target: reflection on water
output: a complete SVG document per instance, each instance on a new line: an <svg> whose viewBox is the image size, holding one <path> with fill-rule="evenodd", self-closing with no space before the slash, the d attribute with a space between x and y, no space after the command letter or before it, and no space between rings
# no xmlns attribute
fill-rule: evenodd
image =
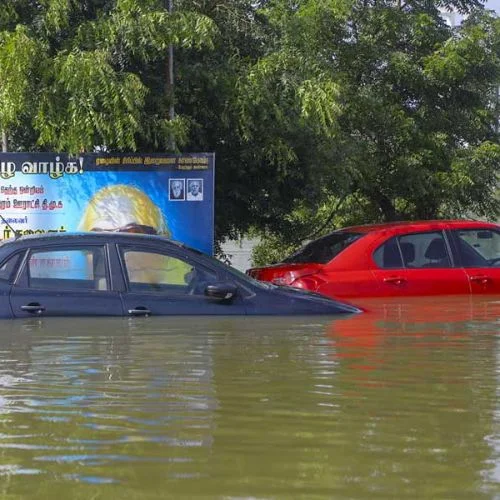
<svg viewBox="0 0 500 500"><path fill-rule="evenodd" d="M363 301L368 313L344 318L223 318L43 319L7 321L0 323L0 498L193 498L458 498L497 498L500 493L499 321L500 298L432 298L389 302L383 298Z"/></svg>

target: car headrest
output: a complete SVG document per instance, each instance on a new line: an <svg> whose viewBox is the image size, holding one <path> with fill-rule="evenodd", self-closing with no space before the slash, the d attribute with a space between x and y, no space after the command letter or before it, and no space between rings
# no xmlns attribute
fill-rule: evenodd
<svg viewBox="0 0 500 500"><path fill-rule="evenodd" d="M447 258L447 253L443 238L434 238L430 243L425 252L425 258L432 260L436 260L443 259Z"/></svg>

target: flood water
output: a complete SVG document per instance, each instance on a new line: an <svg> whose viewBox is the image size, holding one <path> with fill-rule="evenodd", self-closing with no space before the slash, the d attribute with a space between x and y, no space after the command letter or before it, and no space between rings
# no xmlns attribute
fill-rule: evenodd
<svg viewBox="0 0 500 500"><path fill-rule="evenodd" d="M362 302L370 312L340 319L323 317L72 319L40 319L0 322L0 498L142 499L171 498L265 499L286 498L433 498L500 498L500 298L435 298L400 301L374 300Z"/></svg>

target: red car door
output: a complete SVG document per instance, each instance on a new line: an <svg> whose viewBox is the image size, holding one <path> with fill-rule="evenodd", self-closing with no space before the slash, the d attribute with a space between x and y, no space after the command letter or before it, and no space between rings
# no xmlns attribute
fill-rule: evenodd
<svg viewBox="0 0 500 500"><path fill-rule="evenodd" d="M459 229L452 231L452 236L456 244L461 262L470 284L472 294L500 294L500 232L496 229L490 226L467 229Z"/></svg>
<svg viewBox="0 0 500 500"><path fill-rule="evenodd" d="M393 237L377 248L373 255L378 268L373 272L378 281L382 296L425 296L436 295L469 294L470 288L467 275L463 268L457 265L452 256L451 248L442 231L432 231L428 232L412 233Z"/></svg>
<svg viewBox="0 0 500 500"><path fill-rule="evenodd" d="M375 250L373 257L376 267L372 272L377 283L377 296L385 297L396 296L404 296L411 295L411 291L408 286L408 281L407 270L404 264L403 254L397 238L393 237L386 241Z"/></svg>
<svg viewBox="0 0 500 500"><path fill-rule="evenodd" d="M328 271L317 275L326 281L320 283L316 290L319 293L332 297L346 298L365 297L380 296L380 288L371 271L369 269L365 270L348 270L344 271L340 270Z"/></svg>

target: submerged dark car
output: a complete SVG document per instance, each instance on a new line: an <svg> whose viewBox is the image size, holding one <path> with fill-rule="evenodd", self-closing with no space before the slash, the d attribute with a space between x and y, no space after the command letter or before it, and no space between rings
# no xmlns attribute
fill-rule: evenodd
<svg viewBox="0 0 500 500"><path fill-rule="evenodd" d="M138 316L161 315L236 315L345 314L361 312L357 307L313 293L259 282L209 256L178 243L159 236L111 232L90 232L86 233L58 233L20 237L14 240L7 240L0 244L0 317L7 318L42 316Z"/></svg>

